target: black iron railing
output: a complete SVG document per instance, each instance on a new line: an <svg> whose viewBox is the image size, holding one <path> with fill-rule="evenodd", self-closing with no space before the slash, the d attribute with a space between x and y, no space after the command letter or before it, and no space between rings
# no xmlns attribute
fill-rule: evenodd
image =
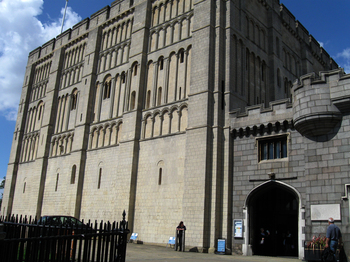
<svg viewBox="0 0 350 262"><path fill-rule="evenodd" d="M17 262L21 261L40 262L47 261L54 262L63 261L86 262L90 261L111 262L125 262L127 240L127 236L130 231L128 229L128 224L125 220L126 215L124 210L123 216L123 220L118 223L102 222L93 224L89 222L80 226L72 227L60 225L61 226L38 225L36 219L14 216L0 218L0 223L4 224L4 230L6 234L5 239L0 239L0 254L2 262Z"/></svg>

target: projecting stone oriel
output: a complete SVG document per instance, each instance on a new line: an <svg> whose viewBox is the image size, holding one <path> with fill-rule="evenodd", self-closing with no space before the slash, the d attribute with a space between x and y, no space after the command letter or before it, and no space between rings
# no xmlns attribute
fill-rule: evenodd
<svg viewBox="0 0 350 262"><path fill-rule="evenodd" d="M315 73L311 73L300 78L300 81L295 81L293 88L293 119L295 127L303 136L316 136L325 135L331 131L341 120L342 116L340 111L333 102L331 96L331 91L328 78L324 73L321 73L321 78L316 80Z"/></svg>

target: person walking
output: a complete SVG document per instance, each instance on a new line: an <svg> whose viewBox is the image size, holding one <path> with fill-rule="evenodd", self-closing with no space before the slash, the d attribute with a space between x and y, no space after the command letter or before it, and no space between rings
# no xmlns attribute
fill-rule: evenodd
<svg viewBox="0 0 350 262"><path fill-rule="evenodd" d="M328 223L329 225L327 229L326 236L326 243L325 248L331 248L329 249L333 251L335 258L335 255L338 245L342 245L342 235L340 230L339 227L334 224L334 220L331 216L328 220Z"/></svg>

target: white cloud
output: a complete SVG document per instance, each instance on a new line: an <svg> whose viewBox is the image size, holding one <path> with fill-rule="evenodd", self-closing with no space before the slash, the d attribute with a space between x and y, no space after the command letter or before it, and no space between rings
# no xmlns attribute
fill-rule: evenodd
<svg viewBox="0 0 350 262"><path fill-rule="evenodd" d="M350 48L346 48L348 49L344 49L340 54L339 52L336 56L337 60L338 61L340 66L344 68L345 72L350 73Z"/></svg>
<svg viewBox="0 0 350 262"><path fill-rule="evenodd" d="M29 52L42 45L46 42L55 37L60 33L62 20L64 9L61 10L60 18L54 19L48 23L43 23L36 17L42 13L43 4L43 0L2 0L0 3L0 94L0 114L5 116L9 120L15 120L16 118L19 100L23 83L24 75ZM80 21L81 17L70 8L68 6L64 26L64 30L71 27Z"/></svg>

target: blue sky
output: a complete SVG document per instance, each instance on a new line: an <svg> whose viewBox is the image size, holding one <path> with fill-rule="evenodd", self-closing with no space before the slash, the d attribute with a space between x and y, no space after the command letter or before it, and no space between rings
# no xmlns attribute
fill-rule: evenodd
<svg viewBox="0 0 350 262"><path fill-rule="evenodd" d="M63 14L66 0L0 0L0 127L0 180L6 175L10 152L19 100L23 82L25 69L29 52L40 46L60 33ZM280 0L294 15L325 49L346 72L350 72L350 34L349 30L350 18L350 0ZM69 0L64 29L65 30L113 2L113 0Z"/></svg>

